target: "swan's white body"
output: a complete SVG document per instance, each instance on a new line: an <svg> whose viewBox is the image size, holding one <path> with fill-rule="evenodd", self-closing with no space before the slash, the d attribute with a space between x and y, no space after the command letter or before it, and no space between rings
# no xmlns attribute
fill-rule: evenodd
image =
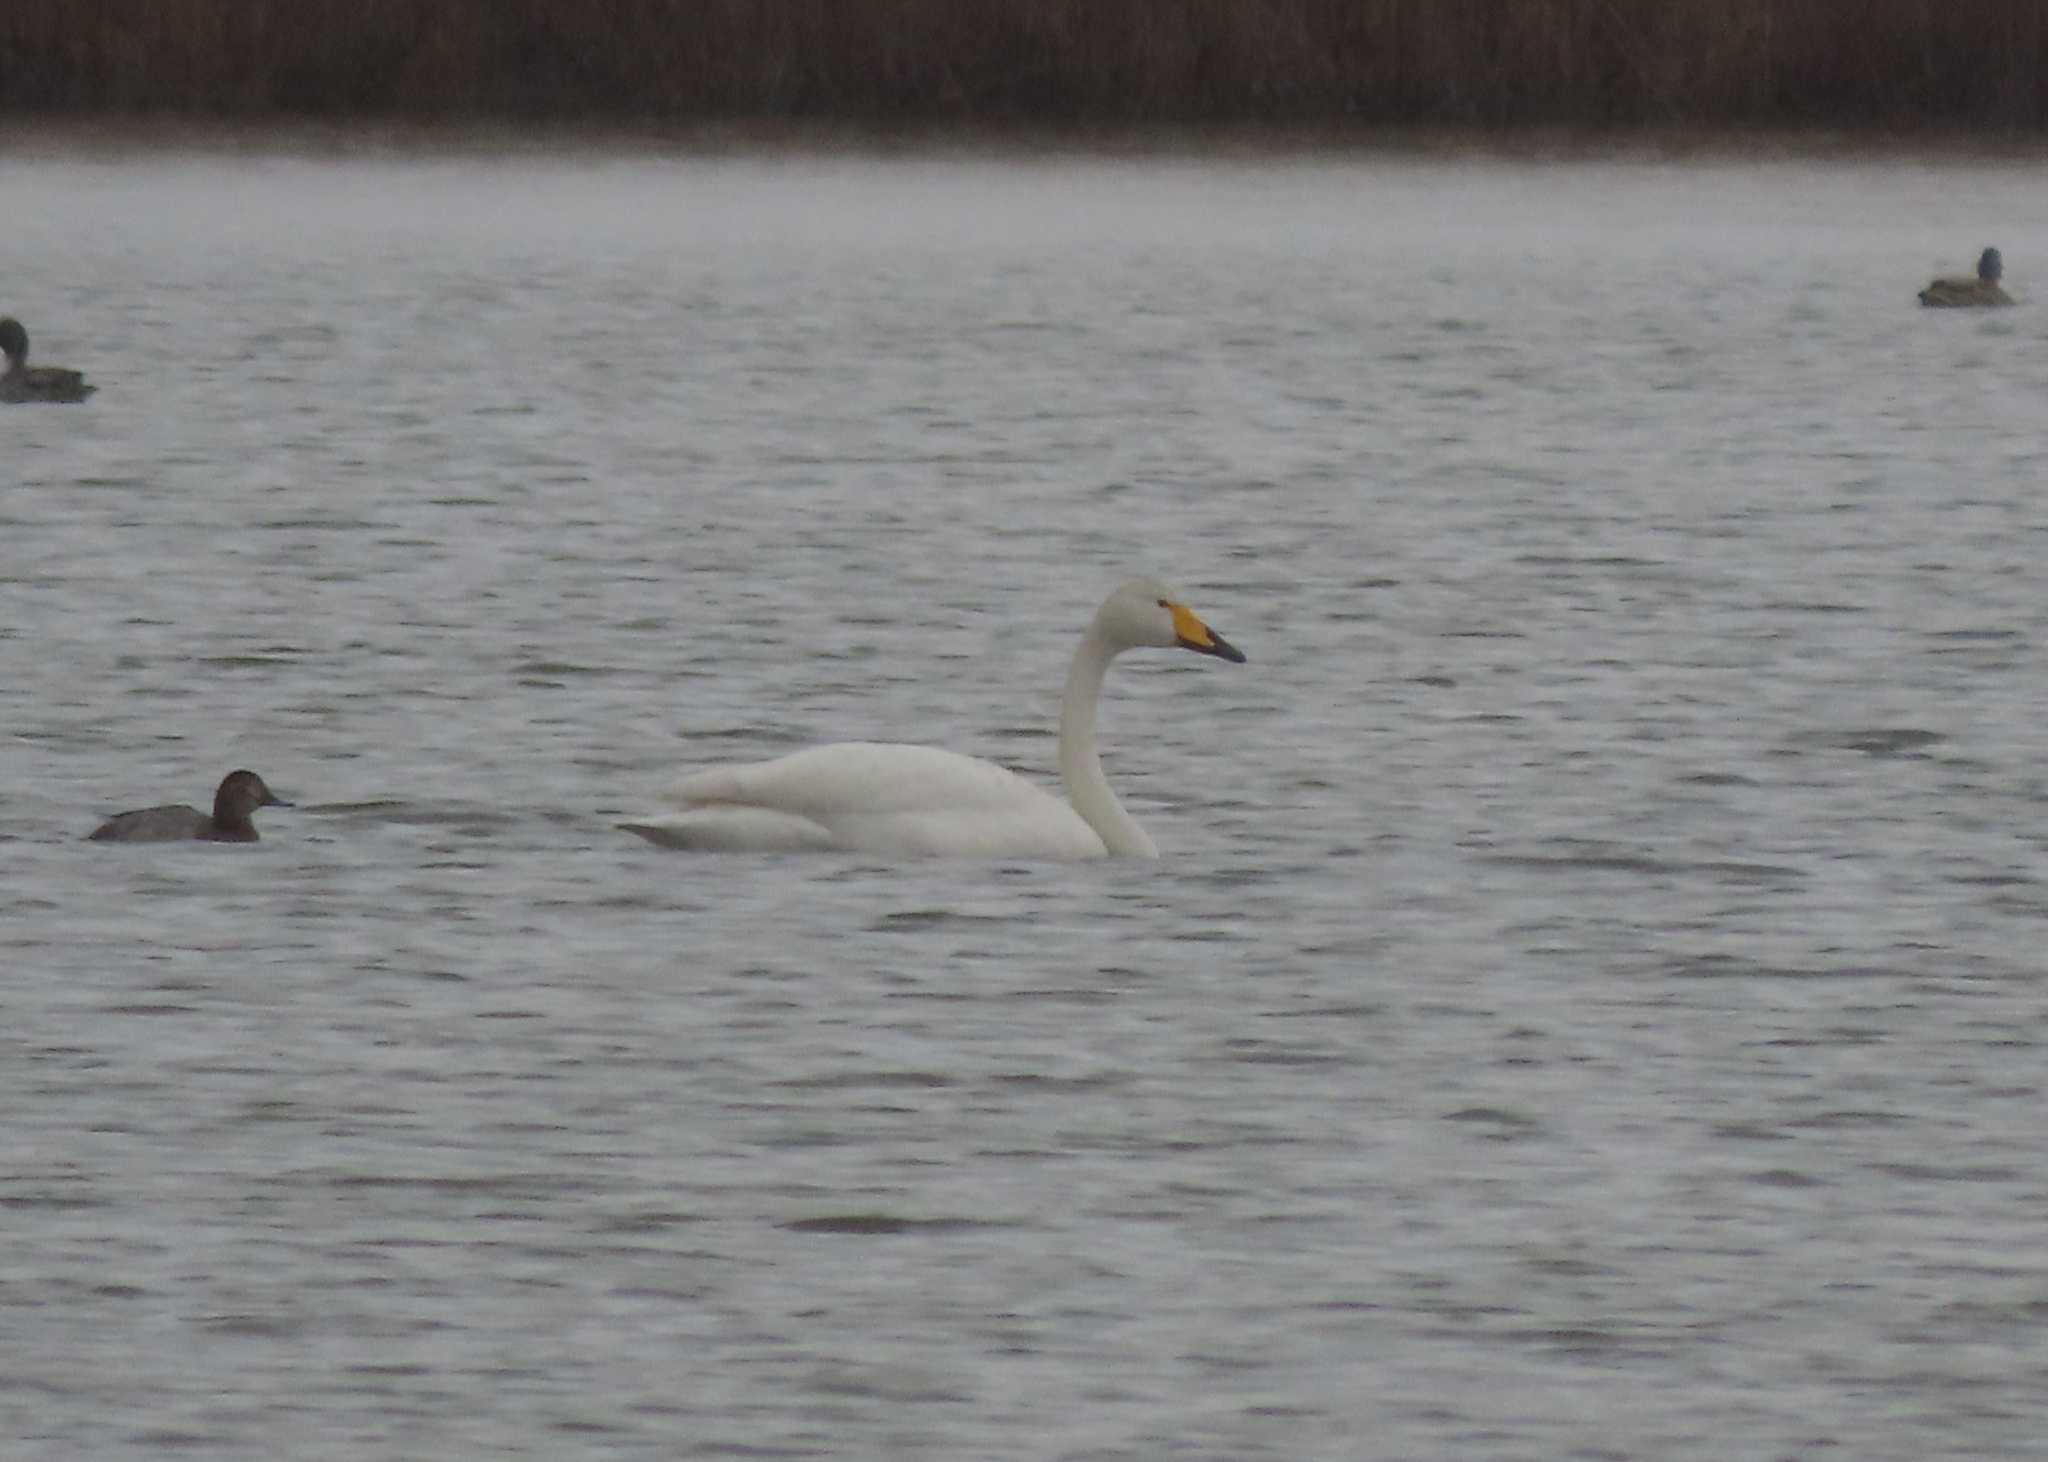
<svg viewBox="0 0 2048 1462"><path fill-rule="evenodd" d="M886 743L838 743L762 763L707 770L683 781L671 794L685 809L679 816L633 828L654 841L700 849L856 849L907 855L1020 855L1069 858L1101 856L1109 850L1103 838L1065 802L994 763L936 748Z"/></svg>
<svg viewBox="0 0 2048 1462"><path fill-rule="evenodd" d="M1096 706L1108 663L1125 649L1142 646L1181 647L1242 662L1243 656L1214 633L1171 592L1148 580L1122 586L1100 608L1077 650L1061 703L1059 762L1069 800L1063 801L997 764L940 749L906 744L838 743L759 763L709 769L685 778L669 795L681 812L625 827L658 845L703 850L853 850L888 854L1084 858L1113 854L1156 857L1157 847L1120 805L1104 776L1095 744Z"/></svg>

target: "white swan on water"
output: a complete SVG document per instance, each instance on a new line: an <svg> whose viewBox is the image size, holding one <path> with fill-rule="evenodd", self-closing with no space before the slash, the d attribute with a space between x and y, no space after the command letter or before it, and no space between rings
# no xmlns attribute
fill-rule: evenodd
<svg viewBox="0 0 2048 1462"><path fill-rule="evenodd" d="M714 768L688 776L670 791L679 813L622 826L660 846L704 850L856 850L891 854L1079 858L1118 855L1157 857L1157 847L1120 804L1106 779L1096 749L1096 706L1109 661L1128 648L1181 648L1241 663L1246 657L1213 631L1176 595L1158 583L1137 579L1118 588L1099 608L1074 656L1061 703L1058 761L1068 797L1065 801L990 761L925 746L855 742L826 745L764 762Z"/></svg>

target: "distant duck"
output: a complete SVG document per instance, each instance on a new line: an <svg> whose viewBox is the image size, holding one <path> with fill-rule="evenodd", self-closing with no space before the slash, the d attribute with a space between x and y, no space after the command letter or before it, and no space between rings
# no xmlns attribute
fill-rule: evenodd
<svg viewBox="0 0 2048 1462"><path fill-rule="evenodd" d="M1918 295L1922 306L1939 307L1992 307L2013 305L2013 301L1998 284L2002 276L2002 256L1996 247L1986 247L1980 256L1975 277L1956 276L1937 278Z"/></svg>
<svg viewBox="0 0 2048 1462"><path fill-rule="evenodd" d="M71 403L83 401L97 389L85 382L82 373L73 370L43 367L29 368L26 363L29 346L28 334L18 320L0 317L0 353L4 353L6 364L4 374L0 374L0 403L48 402Z"/></svg>
<svg viewBox="0 0 2048 1462"><path fill-rule="evenodd" d="M248 770L233 770L218 786L211 817L186 805L169 805L120 813L89 834L88 840L152 842L194 840L252 842L259 840L251 815L259 807L293 805L276 797L258 774Z"/></svg>

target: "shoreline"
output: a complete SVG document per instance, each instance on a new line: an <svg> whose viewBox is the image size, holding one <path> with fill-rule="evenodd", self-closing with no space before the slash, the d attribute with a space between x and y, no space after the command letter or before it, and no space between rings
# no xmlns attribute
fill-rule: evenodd
<svg viewBox="0 0 2048 1462"><path fill-rule="evenodd" d="M1229 161L1369 159L1423 162L1777 162L1913 160L2032 165L2048 162L2048 135L1952 127L1890 128L1670 125L1665 127L1217 124L875 124L748 119L682 124L558 121L338 119L221 120L133 115L26 117L0 118L0 159L119 159L177 154L362 160L388 157L633 156L719 158L828 156L979 160Z"/></svg>

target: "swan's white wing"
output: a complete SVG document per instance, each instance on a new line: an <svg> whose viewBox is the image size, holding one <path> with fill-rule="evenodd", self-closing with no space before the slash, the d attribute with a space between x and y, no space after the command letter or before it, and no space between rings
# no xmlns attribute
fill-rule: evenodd
<svg viewBox="0 0 2048 1462"><path fill-rule="evenodd" d="M1106 852L1102 839L1067 803L993 763L934 748L883 743L843 743L814 748L767 762L711 768L683 779L669 795L684 810L675 816L628 827L662 845L726 849L792 850L830 848L920 854L1093 858Z"/></svg>
<svg viewBox="0 0 2048 1462"><path fill-rule="evenodd" d="M936 748L896 743L845 742L819 746L768 761L712 767L684 778L670 791L669 800L685 808L714 804L763 807L810 816L935 810L962 805L999 807L1020 805L1020 799L1055 800L1028 782L991 762Z"/></svg>

